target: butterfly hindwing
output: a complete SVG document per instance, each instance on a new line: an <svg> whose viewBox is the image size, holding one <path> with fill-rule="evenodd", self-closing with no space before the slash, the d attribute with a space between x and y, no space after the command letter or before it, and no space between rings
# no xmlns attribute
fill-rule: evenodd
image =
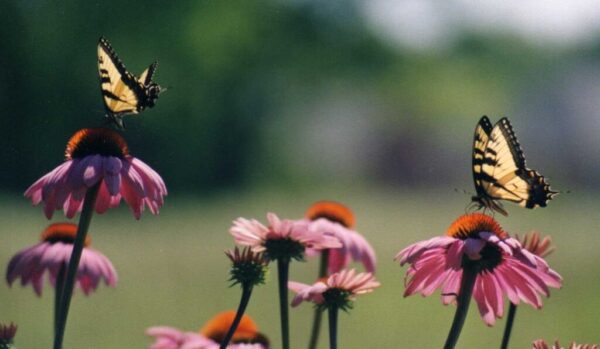
<svg viewBox="0 0 600 349"><path fill-rule="evenodd" d="M102 95L106 111L108 116L119 125L122 126L122 116L128 114L138 114L147 107L153 107L160 92L160 86L151 80L157 68L156 61L152 64L144 71L139 79L128 71L116 54L109 43L105 38L101 37L99 41L97 50L98 56L98 69L100 77Z"/></svg>
<svg viewBox="0 0 600 349"><path fill-rule="evenodd" d="M492 127L488 119L484 115L479 122L475 130L473 156L473 174L477 195L472 199L481 207L485 207L505 215L508 215L498 200L504 200L514 202L525 208L545 207L547 203L556 193L550 189L544 178L537 172L527 168L522 150L511 125L507 118L503 118Z"/></svg>

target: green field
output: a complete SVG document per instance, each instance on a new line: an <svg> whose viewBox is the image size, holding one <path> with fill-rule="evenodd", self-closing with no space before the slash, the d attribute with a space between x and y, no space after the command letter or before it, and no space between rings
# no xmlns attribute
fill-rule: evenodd
<svg viewBox="0 0 600 349"><path fill-rule="evenodd" d="M463 213L467 198L449 190L408 192L384 189L359 189L339 188L324 190L316 189L290 192L275 190L220 194L209 198L169 196L160 216L143 215L141 221L135 221L124 206L93 218L91 226L92 246L100 250L111 259L119 274L119 281L115 290L103 286L88 298L77 292L73 299L66 335L65 348L144 348L151 342L143 333L148 326L169 325L188 330L196 330L215 313L237 306L239 290L227 287L229 263L222 251L234 246L228 231L232 220L239 216L259 218L263 222L266 211L273 211L285 217L300 218L308 204L320 199L335 199L350 205L357 217L357 229L370 240L378 254L378 277L383 285L373 293L360 298L351 313L339 315L340 348L442 348L455 308L442 306L438 294L428 298L402 298L404 269L391 260L396 252L410 243L443 233L454 218ZM523 233L535 229L554 238L557 251L548 258L549 264L564 277L564 289L554 290L540 312L525 305L518 311L511 348L529 348L533 339L590 342L600 342L598 323L600 319L600 274L598 245L600 200L575 192L557 197L548 208L531 211L509 206L510 218L499 217L500 224L511 233ZM19 349L49 348L51 341L53 289L45 288L43 297L37 299L31 287L22 288L16 283L12 288L0 287L0 321L14 321L20 326L15 340ZM0 260L5 264L16 251L37 242L40 232L48 223L39 207L33 207L17 195L3 195L0 200L3 226ZM266 285L257 289L248 310L278 349L279 343L275 273L273 268ZM493 328L485 327L473 302L458 348L498 348L504 323L501 319ZM313 309L309 305L304 304L290 312L293 348L305 348ZM292 264L291 279L310 283L316 272L316 261ZM56 213L54 221L63 220L63 213ZM326 348L326 336L322 336L321 348Z"/></svg>

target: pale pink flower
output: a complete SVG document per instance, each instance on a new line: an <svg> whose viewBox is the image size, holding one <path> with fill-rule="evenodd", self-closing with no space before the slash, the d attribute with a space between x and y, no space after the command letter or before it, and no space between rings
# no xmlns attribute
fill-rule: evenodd
<svg viewBox="0 0 600 349"><path fill-rule="evenodd" d="M334 236L339 239L342 245L340 248L332 249L328 249L328 275L337 272L348 267L352 261L363 263L365 270L374 274L376 266L376 258L374 250L365 238L353 229L355 224L355 219L351 210L346 206L334 201L319 201L310 206L305 215L306 219L299 221L308 224L308 229L312 230L320 234ZM307 256L315 256L320 254L321 250L307 249Z"/></svg>
<svg viewBox="0 0 600 349"><path fill-rule="evenodd" d="M547 345L542 339L540 339L535 341L532 344L532 348L535 349L564 349L559 343L557 339L552 346ZM599 347L598 345L592 344L577 344L573 341L567 349L598 349Z"/></svg>
<svg viewBox="0 0 600 349"><path fill-rule="evenodd" d="M352 261L361 262L368 272L374 273L376 266L376 258L374 250L365 238L357 232L347 228L335 222L330 221L324 218L320 218L308 224L308 229L323 235L336 237L340 242L342 246L339 248L329 249L328 266L328 274L338 272L347 267ZM306 254L311 256L317 255L322 251L314 249L309 249Z"/></svg>
<svg viewBox="0 0 600 349"><path fill-rule="evenodd" d="M297 294L292 301L292 306L297 306L304 301L310 301L321 306L329 300L328 295L333 297L331 300L335 300L336 305L341 305L342 309L349 307L351 301L353 301L357 295L369 293L381 285L376 280L372 273L356 273L356 269L343 270L311 285L290 281L288 284L288 288ZM341 303L340 301L339 295L343 298Z"/></svg>
<svg viewBox="0 0 600 349"><path fill-rule="evenodd" d="M158 214L159 209L163 204L167 189L160 175L140 160L130 155L126 142L118 132L103 128L81 129L72 136L67 145L64 162L53 170L39 179L26 190L25 194L35 206L43 201L45 214L50 220L55 210L63 209L66 216L71 219L76 213L81 211L86 192L90 188L100 182L100 186L95 205L96 212L103 213L109 209L118 206L122 198L130 207L136 219L139 219L146 205L153 214Z"/></svg>
<svg viewBox="0 0 600 349"><path fill-rule="evenodd" d="M542 308L541 295L549 296L549 287L560 288L562 283L561 277L540 257L522 248L520 242L506 234L492 217L479 213L474 213L459 217L451 226L445 236L437 237L410 245L398 253L395 258L402 265L407 263L411 265L407 273L404 297L419 293L424 296L429 296L439 287L442 292L442 300L444 304L454 303L459 290L463 271L463 263L476 263L478 272L474 287L473 294L483 320L489 327L495 323L495 319L503 316L504 302L503 297L504 293L514 305L522 301L536 308Z"/></svg>
<svg viewBox="0 0 600 349"><path fill-rule="evenodd" d="M339 240L332 236L324 235L308 229L307 225L301 222L284 219L282 221L275 213L267 213L267 219L270 225L266 226L254 219L250 220L243 218L236 219L230 229L230 233L238 244L251 247L254 252L266 252L269 259L277 259L278 256L274 250L267 248L270 242L284 241L289 241L297 244L299 251L294 251L302 255L305 248L321 249L342 247ZM293 258L298 258L296 254Z"/></svg>
<svg viewBox="0 0 600 349"><path fill-rule="evenodd" d="M6 273L6 279L10 286L19 276L23 286L31 283L37 295L41 295L44 282L44 277L47 271L51 285L55 287L59 272L66 273L66 267L69 262L77 229L76 225L69 223L56 223L47 227L42 234L42 242L18 252L10 261ZM117 281L117 273L108 258L98 251L90 247L90 240L88 237L84 245L76 277L76 283L83 291L86 296L97 288L102 280L109 286L114 287Z"/></svg>

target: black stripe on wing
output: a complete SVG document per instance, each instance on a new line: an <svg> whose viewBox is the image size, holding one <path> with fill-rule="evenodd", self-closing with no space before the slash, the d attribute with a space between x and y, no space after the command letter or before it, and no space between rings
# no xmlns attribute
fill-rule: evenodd
<svg viewBox="0 0 600 349"><path fill-rule="evenodd" d="M111 60L117 70L121 76L120 78L126 86L133 90L137 97L139 101L144 93L143 87L138 83L137 79L133 74L128 71L123 63L119 58L114 50L106 38L100 36L99 43L100 47L104 50ZM115 81L110 83L116 83Z"/></svg>

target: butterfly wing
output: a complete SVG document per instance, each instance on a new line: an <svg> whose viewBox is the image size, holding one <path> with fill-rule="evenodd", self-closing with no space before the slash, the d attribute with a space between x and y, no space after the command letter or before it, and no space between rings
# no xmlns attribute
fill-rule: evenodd
<svg viewBox="0 0 600 349"><path fill-rule="evenodd" d="M480 128L484 131L489 130L490 125L488 120L481 121L476 130L476 136L473 157L473 168L475 184L480 202L485 206L505 214L500 205L494 200L505 200L514 202L525 208L545 207L547 203L557 193L551 190L544 177L536 171L527 168L522 150L511 125L507 118L502 118L489 132L485 132L488 136L487 142L482 138L482 142L477 142L477 129ZM499 211L494 205L500 206Z"/></svg>
<svg viewBox="0 0 600 349"><path fill-rule="evenodd" d="M127 71L124 65L119 59L113 49L105 38L100 38L98 46L98 68L101 81L101 88L104 104L109 115L116 116L120 116L126 114L137 114L144 108L140 101L144 93L143 86L139 83L137 78ZM145 73L146 77L150 75L147 70Z"/></svg>
<svg viewBox="0 0 600 349"><path fill-rule="evenodd" d="M152 78L156 70L158 64L157 62L153 62L141 75L138 81L143 86L149 86L152 82Z"/></svg>

